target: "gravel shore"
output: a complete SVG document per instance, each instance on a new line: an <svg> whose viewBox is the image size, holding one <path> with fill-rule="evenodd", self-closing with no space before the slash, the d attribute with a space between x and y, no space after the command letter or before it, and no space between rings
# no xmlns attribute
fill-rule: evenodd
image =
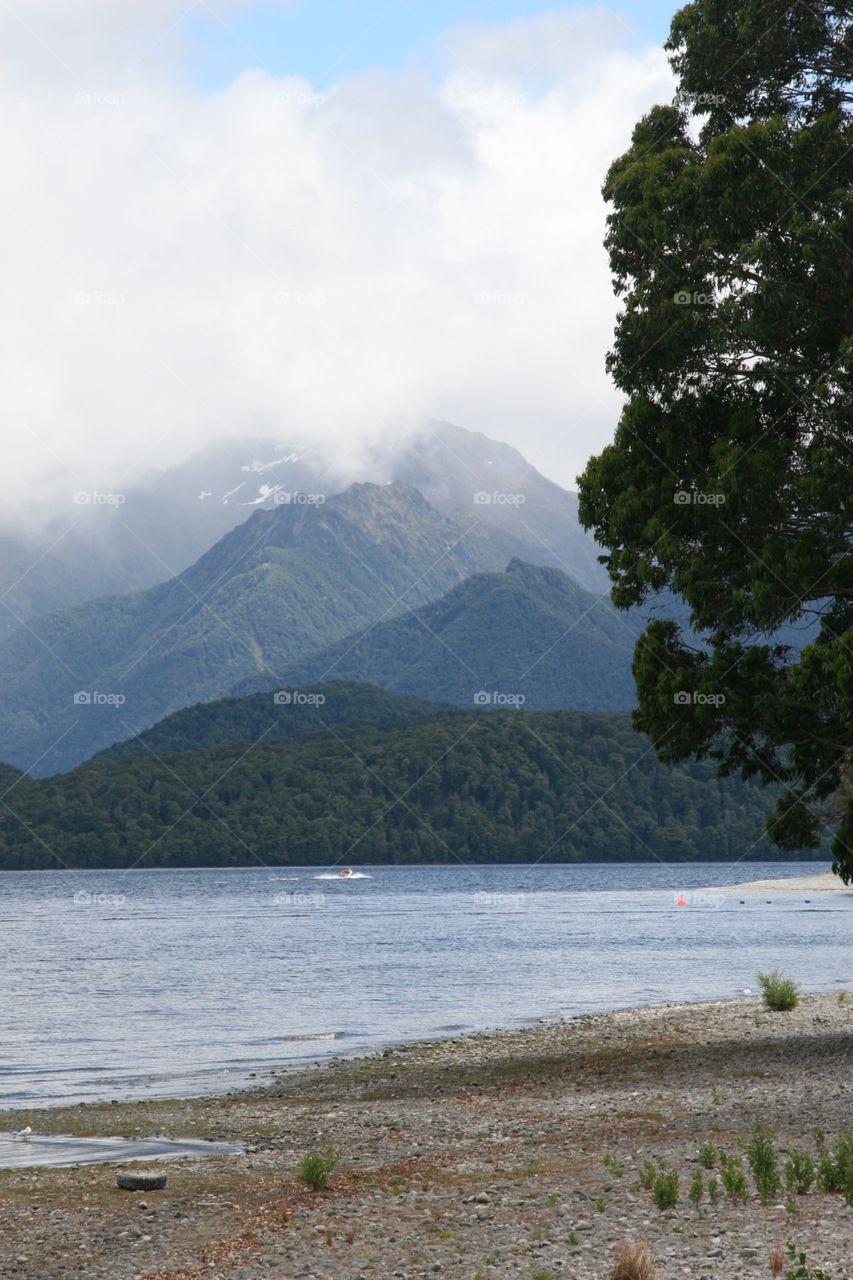
<svg viewBox="0 0 853 1280"><path fill-rule="evenodd" d="M794 1146L815 1152L814 1129L823 1129L829 1141L852 1128L853 994L807 996L792 1013L769 1014L756 999L627 1010L524 1030L420 1044L275 1077L271 1086L225 1097L76 1107L0 1115L0 1127L47 1133L206 1138L247 1143L243 1154L164 1163L166 1190L136 1194L116 1189L117 1165L0 1171L0 1274L20 1280L313 1280L458 1280L607 1280L619 1242L647 1239L658 1262L660 1279L733 1280L771 1276L770 1250L792 1240L837 1280L853 1275L853 1211L838 1193L775 1194L763 1205L751 1187L748 1203L708 1202L707 1183L720 1169L706 1171L696 1156L703 1142L734 1153L757 1117L773 1130L781 1152ZM327 1191L309 1192L294 1176L301 1156L331 1144L342 1156ZM662 1161L681 1175L677 1206L660 1211L638 1181L646 1160ZM706 1189L698 1207L687 1200L688 1187L699 1169Z"/></svg>

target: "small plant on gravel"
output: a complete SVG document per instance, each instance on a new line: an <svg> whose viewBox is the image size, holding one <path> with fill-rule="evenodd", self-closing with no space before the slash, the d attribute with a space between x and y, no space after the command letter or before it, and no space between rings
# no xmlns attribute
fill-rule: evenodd
<svg viewBox="0 0 853 1280"><path fill-rule="evenodd" d="M624 1174L625 1170L623 1165L611 1155L607 1154L603 1159L603 1163L616 1178L621 1178Z"/></svg>
<svg viewBox="0 0 853 1280"><path fill-rule="evenodd" d="M834 1280L830 1273L821 1268L810 1267L805 1252L798 1250L793 1243L789 1243L787 1253L791 1265L786 1273L786 1280Z"/></svg>
<svg viewBox="0 0 853 1280"><path fill-rule="evenodd" d="M328 1186L330 1177L339 1161L339 1155L330 1144L325 1154L311 1153L305 1156L300 1163L298 1173L299 1180L306 1186L316 1191L324 1189Z"/></svg>
<svg viewBox="0 0 853 1280"><path fill-rule="evenodd" d="M531 1280L556 1280L555 1273L546 1268L536 1267L529 1272Z"/></svg>
<svg viewBox="0 0 853 1280"><path fill-rule="evenodd" d="M653 1202L658 1209L663 1210L674 1207L678 1203L679 1197L679 1176L677 1170L662 1170L657 1173L652 1190Z"/></svg>
<svg viewBox="0 0 853 1280"><path fill-rule="evenodd" d="M785 1180L788 1191L798 1195L804 1195L808 1193L815 1181L816 1169L814 1158L808 1152L800 1150L792 1150L785 1164Z"/></svg>
<svg viewBox="0 0 853 1280"><path fill-rule="evenodd" d="M595 1203L595 1208L598 1213L604 1213L606 1210L606 1200L602 1197L598 1197Z"/></svg>
<svg viewBox="0 0 853 1280"><path fill-rule="evenodd" d="M575 1230L571 1229L568 1235L568 1243L573 1246L577 1246L579 1242L577 1234Z"/></svg>
<svg viewBox="0 0 853 1280"><path fill-rule="evenodd" d="M769 1252L768 1259L771 1272L774 1276L778 1276L783 1271L785 1264L785 1256L783 1247L778 1245L771 1248Z"/></svg>
<svg viewBox="0 0 853 1280"><path fill-rule="evenodd" d="M716 1177L710 1177L708 1183L708 1194L709 1200L712 1206L716 1206L718 1204L719 1194L718 1183Z"/></svg>
<svg viewBox="0 0 853 1280"><path fill-rule="evenodd" d="M701 1204L704 1192L704 1184L703 1175L701 1169L695 1169L692 1175L689 1191L689 1198L692 1204L697 1207Z"/></svg>
<svg viewBox="0 0 853 1280"><path fill-rule="evenodd" d="M842 1192L848 1205L853 1205L853 1131L837 1139L831 1151L825 1144L820 1151L816 1174L818 1185L824 1192Z"/></svg>
<svg viewBox="0 0 853 1280"><path fill-rule="evenodd" d="M799 987L792 979L785 977L778 968L765 972L759 972L756 977L762 992L765 1007L769 1010L779 1012L792 1010L798 1005L800 997Z"/></svg>
<svg viewBox="0 0 853 1280"><path fill-rule="evenodd" d="M700 1148L698 1154L698 1158L700 1165L707 1170L714 1169L716 1162L716 1152L713 1144L709 1141L705 1141Z"/></svg>
<svg viewBox="0 0 853 1280"><path fill-rule="evenodd" d="M651 1191L653 1187L658 1171L656 1167L652 1161L647 1159L644 1163L639 1178L640 1185L643 1189Z"/></svg>
<svg viewBox="0 0 853 1280"><path fill-rule="evenodd" d="M635 1243L624 1243L619 1248L614 1266L610 1274L609 1280L656 1280L657 1274L657 1269L654 1258L648 1245L643 1240Z"/></svg>
<svg viewBox="0 0 853 1280"><path fill-rule="evenodd" d="M777 1153L771 1132L757 1119L753 1124L752 1134L746 1148L749 1165L758 1195L764 1205L777 1198L781 1190L781 1179L779 1174Z"/></svg>
<svg viewBox="0 0 853 1280"><path fill-rule="evenodd" d="M727 1197L733 1203L747 1203L748 1197L748 1188L741 1158L730 1154L722 1154L721 1159L721 1177Z"/></svg>

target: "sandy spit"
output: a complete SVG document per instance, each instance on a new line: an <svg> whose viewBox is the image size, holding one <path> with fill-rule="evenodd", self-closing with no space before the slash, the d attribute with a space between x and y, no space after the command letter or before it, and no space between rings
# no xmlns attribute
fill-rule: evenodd
<svg viewBox="0 0 853 1280"><path fill-rule="evenodd" d="M845 886L842 880L829 870L802 876L792 876L746 882L722 886L714 886L709 892L808 892L833 892L853 894L853 887Z"/></svg>
<svg viewBox="0 0 853 1280"><path fill-rule="evenodd" d="M19 1280L500 1280L608 1280L619 1242L646 1239L658 1263L658 1280L756 1280L771 1277L770 1252L792 1241L835 1280L850 1280L853 1248L853 1211L839 1194L814 1189L800 1196L780 1190L762 1204L751 1182L747 1204L728 1202L722 1190L718 1152L739 1155L756 1117L773 1130L782 1163L791 1148L817 1152L816 1128L830 1141L852 1127L853 991L830 995L807 996L792 1013L769 1014L756 998L621 1011L528 1029L408 1046L370 1057L277 1076L262 1089L224 1097L76 1107L0 1115L0 1127L57 1133L189 1136L246 1142L243 1154L168 1163L166 1190L137 1194L116 1189L116 1165L0 1172L0 1274ZM300 1158L331 1145L342 1157L327 1191L309 1192L295 1177ZM660 1210L638 1180L648 1159L678 1171L680 1196L676 1207ZM697 1154L706 1141L713 1145L715 1169L705 1169ZM698 1174L702 1181L701 1201L693 1205L687 1192ZM717 1204L709 1200L709 1179L716 1178Z"/></svg>

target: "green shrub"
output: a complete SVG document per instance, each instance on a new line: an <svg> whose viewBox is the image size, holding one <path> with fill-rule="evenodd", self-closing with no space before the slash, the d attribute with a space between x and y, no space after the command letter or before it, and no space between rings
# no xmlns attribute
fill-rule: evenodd
<svg viewBox="0 0 853 1280"><path fill-rule="evenodd" d="M299 1164L298 1177L301 1182L313 1190L320 1190L327 1187L331 1175L339 1161L339 1156L330 1144L324 1155L313 1153L306 1155Z"/></svg>
<svg viewBox="0 0 853 1280"><path fill-rule="evenodd" d="M704 1186L703 1175L701 1169L696 1169L692 1174L689 1192L689 1199L694 1205L698 1207L702 1200L704 1192Z"/></svg>
<svg viewBox="0 0 853 1280"><path fill-rule="evenodd" d="M799 1195L807 1194L814 1183L816 1175L816 1168L814 1159L809 1152L795 1150L790 1152L789 1156L785 1164L785 1178L786 1186L789 1191Z"/></svg>
<svg viewBox="0 0 853 1280"><path fill-rule="evenodd" d="M762 991L764 1003L766 1008L773 1011L790 1011L798 1005L800 997L800 992L796 983L792 979L785 977L778 968L767 972L761 972L757 973L757 979Z"/></svg>
<svg viewBox="0 0 853 1280"><path fill-rule="evenodd" d="M754 1123L751 1137L746 1147L747 1157L757 1192L762 1203L766 1204L778 1196L781 1190L781 1180L778 1169L778 1159L772 1135L757 1119Z"/></svg>
<svg viewBox="0 0 853 1280"><path fill-rule="evenodd" d="M833 1280L832 1275L823 1269L809 1266L805 1252L799 1251L793 1243L789 1243L787 1252L791 1264L790 1268L786 1273L786 1280Z"/></svg>
<svg viewBox="0 0 853 1280"><path fill-rule="evenodd" d="M842 1192L848 1205L853 1205L853 1131L837 1139L831 1150L824 1146L820 1152L817 1168L817 1183L821 1190L828 1192Z"/></svg>
<svg viewBox="0 0 853 1280"><path fill-rule="evenodd" d="M748 1199L748 1189L741 1158L726 1154L721 1154L721 1177L727 1197L733 1203L746 1203Z"/></svg>
<svg viewBox="0 0 853 1280"><path fill-rule="evenodd" d="M679 1202L679 1176L676 1170L660 1170L656 1175L652 1189L653 1200L656 1207L661 1210L673 1207Z"/></svg>
<svg viewBox="0 0 853 1280"><path fill-rule="evenodd" d="M710 1141L705 1141L699 1149L698 1156L699 1162L706 1170L710 1170L714 1168L716 1163L716 1152L714 1146Z"/></svg>
<svg viewBox="0 0 853 1280"><path fill-rule="evenodd" d="M710 1203L714 1206L718 1204L719 1194L718 1183L716 1177L710 1177L708 1184L708 1194Z"/></svg>
<svg viewBox="0 0 853 1280"><path fill-rule="evenodd" d="M654 1185L658 1171L654 1164L651 1160L646 1160L640 1173L639 1178L639 1182L641 1187L646 1190L651 1191Z"/></svg>

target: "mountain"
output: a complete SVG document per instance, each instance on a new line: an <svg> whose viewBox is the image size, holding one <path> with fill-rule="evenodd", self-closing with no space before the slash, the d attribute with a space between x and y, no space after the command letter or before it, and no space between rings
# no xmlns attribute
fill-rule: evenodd
<svg viewBox="0 0 853 1280"><path fill-rule="evenodd" d="M603 861L735 859L748 847L760 858L771 853L760 831L775 797L757 784L716 778L710 764L660 765L648 741L631 730L628 715L613 713L471 712L391 729L222 746L155 759L148 754L125 760L91 761L58 778L20 781L0 811L0 868L92 867L406 862Z"/></svg>
<svg viewBox="0 0 853 1280"><path fill-rule="evenodd" d="M476 574L438 600L393 619L371 626L288 666L279 678L283 684L308 685L327 678L370 683L392 690L470 708L476 705L507 707L506 699L517 699L527 709L625 710L636 703L630 662L640 623L615 611L611 604L584 590L558 569L540 568L514 559L504 573ZM253 677L233 690L237 693L271 685L266 677Z"/></svg>
<svg viewBox="0 0 853 1280"><path fill-rule="evenodd" d="M345 726L350 731L367 728L387 729L436 718L443 714L460 714L459 710L417 698L384 691L368 684L332 681L307 688L288 687L196 705L175 712L129 740L116 743L93 757L99 762L127 759L141 755L159 757L171 752L184 752L217 746L223 743L249 743L317 736Z"/></svg>
<svg viewBox="0 0 853 1280"><path fill-rule="evenodd" d="M473 517L493 530L496 544L505 534L504 563L515 553L532 562L560 566L589 589L606 592L609 583L597 561L598 547L577 521L577 497L541 476L514 448L447 423L428 422L402 442L385 442L350 458L323 454L268 438L218 439L174 468L135 473L116 486L118 493L83 491L71 484L58 512L37 532L0 532L0 638L34 616L97 597L143 589L182 573L219 540L258 509L271 509L296 494L319 493L327 497L354 482L403 482L420 490L437 511L468 521Z"/></svg>
<svg viewBox="0 0 853 1280"><path fill-rule="evenodd" d="M523 547L520 556L531 563L559 567L591 592L609 594L609 578L597 558L603 551L578 522L578 496L542 476L515 448L447 422L430 421L414 436L398 444L388 444L370 453L364 466L375 479L384 477L413 485L440 511L465 518L475 511L479 519L494 531L510 535Z"/></svg>
<svg viewBox="0 0 853 1280"><path fill-rule="evenodd" d="M358 484L324 502L295 502L260 511L223 538L181 576L147 590L83 604L35 619L0 644L0 687L5 691L0 716L0 758L39 775L69 768L96 751L145 728L178 708L224 696L236 682L258 672L272 677L295 660L357 630L436 598L475 572L502 567L511 536L497 538L474 517L466 522L440 515L410 486Z"/></svg>

